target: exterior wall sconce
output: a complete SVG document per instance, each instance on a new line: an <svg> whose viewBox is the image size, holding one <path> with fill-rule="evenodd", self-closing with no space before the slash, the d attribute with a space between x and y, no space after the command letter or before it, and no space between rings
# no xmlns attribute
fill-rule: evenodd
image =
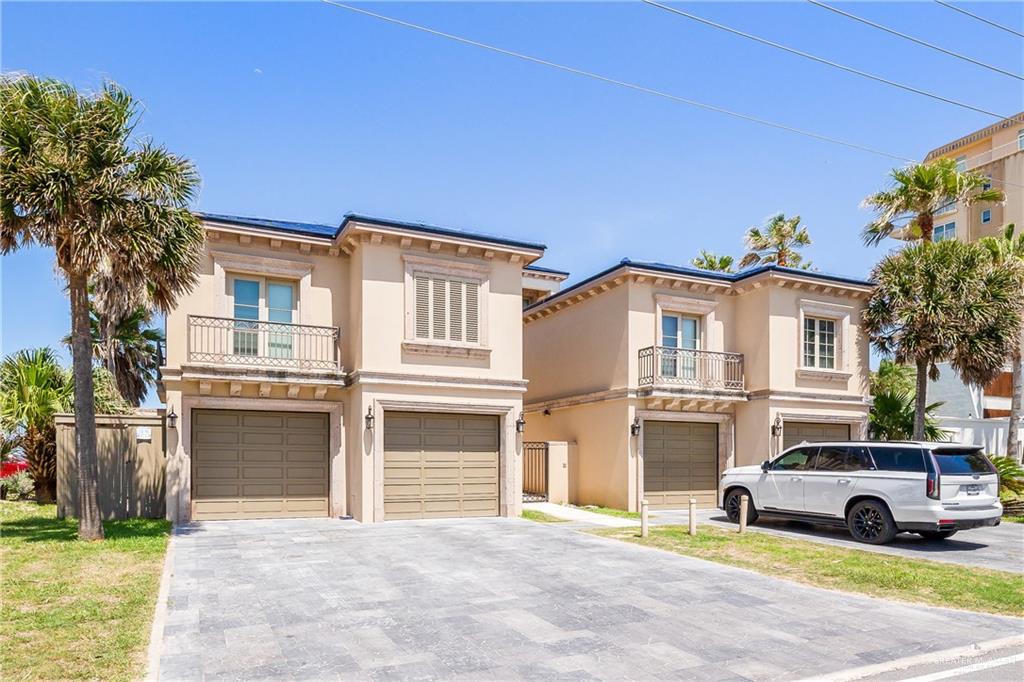
<svg viewBox="0 0 1024 682"><path fill-rule="evenodd" d="M780 415L777 415L771 427L770 432L772 437L777 437L781 435L782 431L782 420Z"/></svg>
<svg viewBox="0 0 1024 682"><path fill-rule="evenodd" d="M166 416L167 425L169 429L176 429L177 426L178 416L174 411L173 405L169 412Z"/></svg>
<svg viewBox="0 0 1024 682"><path fill-rule="evenodd" d="M636 437L640 436L641 428L641 423L639 417L635 417L630 427L631 436Z"/></svg>
<svg viewBox="0 0 1024 682"><path fill-rule="evenodd" d="M516 432L520 434L524 433L526 422L522 412L521 412L518 418L515 423Z"/></svg>
<svg viewBox="0 0 1024 682"><path fill-rule="evenodd" d="M373 406L369 407L364 419L365 419L365 429L372 431L374 428L375 416L374 416L372 407Z"/></svg>

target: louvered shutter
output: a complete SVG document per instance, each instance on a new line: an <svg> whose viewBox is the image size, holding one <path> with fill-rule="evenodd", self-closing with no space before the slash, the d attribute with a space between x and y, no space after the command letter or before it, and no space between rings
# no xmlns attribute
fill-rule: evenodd
<svg viewBox="0 0 1024 682"><path fill-rule="evenodd" d="M464 282L454 281L449 281L449 339L453 341L463 341L463 300L464 290L467 288Z"/></svg>
<svg viewBox="0 0 1024 682"><path fill-rule="evenodd" d="M465 312L466 328L465 340L470 343L479 343L479 284L475 283L465 283Z"/></svg>
<svg viewBox="0 0 1024 682"><path fill-rule="evenodd" d="M424 275L417 275L415 278L415 334L416 338L430 338L430 278Z"/></svg>
<svg viewBox="0 0 1024 682"><path fill-rule="evenodd" d="M432 339L446 340L446 290L447 281L439 278L433 278L431 282L432 286L431 299L431 308L432 318L431 322L432 334Z"/></svg>

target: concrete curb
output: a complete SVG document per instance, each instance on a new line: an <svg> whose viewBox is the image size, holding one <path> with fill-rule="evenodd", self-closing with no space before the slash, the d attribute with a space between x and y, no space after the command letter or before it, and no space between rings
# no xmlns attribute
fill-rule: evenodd
<svg viewBox="0 0 1024 682"><path fill-rule="evenodd" d="M172 527L168 541L154 615L151 628L147 657L146 673L144 679L148 682L156 682L159 677L159 663L162 651L163 638L167 615L170 582L175 548L176 527Z"/></svg>
<svg viewBox="0 0 1024 682"><path fill-rule="evenodd" d="M920 665L950 662L978 657L1005 648L1024 645L1024 635L1017 635L941 651L921 654L878 664L874 664L801 680L798 682L852 682L869 677L907 669Z"/></svg>

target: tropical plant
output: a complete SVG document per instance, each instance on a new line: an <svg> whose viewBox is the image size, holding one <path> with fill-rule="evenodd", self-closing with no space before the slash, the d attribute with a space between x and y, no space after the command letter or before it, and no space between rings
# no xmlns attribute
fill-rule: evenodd
<svg viewBox="0 0 1024 682"><path fill-rule="evenodd" d="M939 159L935 161L894 169L889 173L892 181L890 188L868 196L863 202L863 206L876 211L876 218L864 228L862 235L866 245L877 245L889 237L910 241L933 241L934 215L944 206L958 202L968 205L980 202L1002 202L1005 197L1002 191L989 187L990 180L977 172L959 172L954 159Z"/></svg>
<svg viewBox="0 0 1024 682"><path fill-rule="evenodd" d="M734 272L734 257L727 255L718 255L706 250L701 250L699 256L691 260L692 265L702 270L729 273Z"/></svg>
<svg viewBox="0 0 1024 682"><path fill-rule="evenodd" d="M138 105L128 92L109 82L97 93L83 94L67 83L18 74L0 79L0 254L35 245L55 248L56 267L67 281L71 307L71 344L76 395L74 407L79 478L79 536L84 539L103 538L97 495L98 475L88 291L91 281L116 282L134 301L147 290L157 311L167 311L179 295L195 286L203 241L201 222L188 208L200 182L192 163L148 141L130 139L138 122Z"/></svg>
<svg viewBox="0 0 1024 682"><path fill-rule="evenodd" d="M152 319L152 313L144 306L137 307L120 317L116 310L108 308L109 312L99 312L94 299L90 311L90 328L94 356L113 376L121 396L134 407L138 407L146 397L150 386L155 384L161 356L160 346L165 340L163 331L158 328L148 326ZM64 339L65 343L70 343L70 336Z"/></svg>
<svg viewBox="0 0 1024 682"><path fill-rule="evenodd" d="M801 267L803 257L798 250L810 245L811 241L807 229L800 225L800 215L787 218L782 212L768 219L763 228L753 227L749 228L745 237L745 245L749 249L740 262L740 269L765 264L774 264L785 267Z"/></svg>
<svg viewBox="0 0 1024 682"><path fill-rule="evenodd" d="M1011 457L1007 456L988 456L995 467L999 476L999 493L1018 495L1024 494L1024 468L1021 464Z"/></svg>
<svg viewBox="0 0 1024 682"><path fill-rule="evenodd" d="M0 498L12 501L20 501L31 500L36 494L35 485L34 481L28 471L21 471L0 479Z"/></svg>
<svg viewBox="0 0 1024 682"><path fill-rule="evenodd" d="M912 395L916 387L915 374L915 369L912 365L901 364L888 359L882 359L877 370L870 373L870 390L871 394L884 393L907 393Z"/></svg>
<svg viewBox="0 0 1024 682"><path fill-rule="evenodd" d="M872 399L872 404L869 414L869 437L874 440L890 441L895 440L911 440L914 436L915 400L914 392L890 389L874 392ZM934 412L944 403L938 402L927 405L925 409L925 421L924 440L933 441L944 441L948 439L947 434L939 428Z"/></svg>
<svg viewBox="0 0 1024 682"><path fill-rule="evenodd" d="M1021 289L1024 284L1024 273L1020 268L995 265L984 247L955 240L945 240L937 243L925 242L907 247L886 257L874 268L872 277L877 284L863 313L863 325L877 351L901 364L913 364L916 369L916 382L914 439L924 439L927 409L927 381L938 377L937 363L947 361L964 382L973 385L985 385L1001 372L1004 360L1016 339L1024 306Z"/></svg>
<svg viewBox="0 0 1024 682"><path fill-rule="evenodd" d="M1011 374L1012 378L1011 403L1008 424L1007 453L1019 461L1024 455L1019 440L1019 431L1022 419L1024 419L1024 324L1019 331L1018 340L1010 355L1012 364ZM1001 237L985 237L981 243L988 249L994 261L1000 264L1011 263L1024 268L1024 233L1015 236L1015 225L1011 223L1006 226Z"/></svg>

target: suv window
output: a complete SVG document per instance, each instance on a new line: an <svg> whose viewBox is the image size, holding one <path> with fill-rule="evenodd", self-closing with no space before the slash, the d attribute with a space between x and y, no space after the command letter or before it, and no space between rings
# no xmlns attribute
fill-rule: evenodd
<svg viewBox="0 0 1024 682"><path fill-rule="evenodd" d="M925 472L926 468L922 449L909 447L872 447L870 451L877 469L887 471Z"/></svg>
<svg viewBox="0 0 1024 682"><path fill-rule="evenodd" d="M792 451L785 454L774 462L771 468L774 470L783 470L787 471L796 470L807 470L809 467L809 461L812 459L818 448L814 447L804 447Z"/></svg>
<svg viewBox="0 0 1024 682"><path fill-rule="evenodd" d="M822 446L814 460L813 469L820 471L855 471L871 468L866 448L862 446Z"/></svg>
<svg viewBox="0 0 1024 682"><path fill-rule="evenodd" d="M932 450L933 454L940 473L952 475L988 474L995 473L994 467L983 453L974 450L960 451L941 451Z"/></svg>

